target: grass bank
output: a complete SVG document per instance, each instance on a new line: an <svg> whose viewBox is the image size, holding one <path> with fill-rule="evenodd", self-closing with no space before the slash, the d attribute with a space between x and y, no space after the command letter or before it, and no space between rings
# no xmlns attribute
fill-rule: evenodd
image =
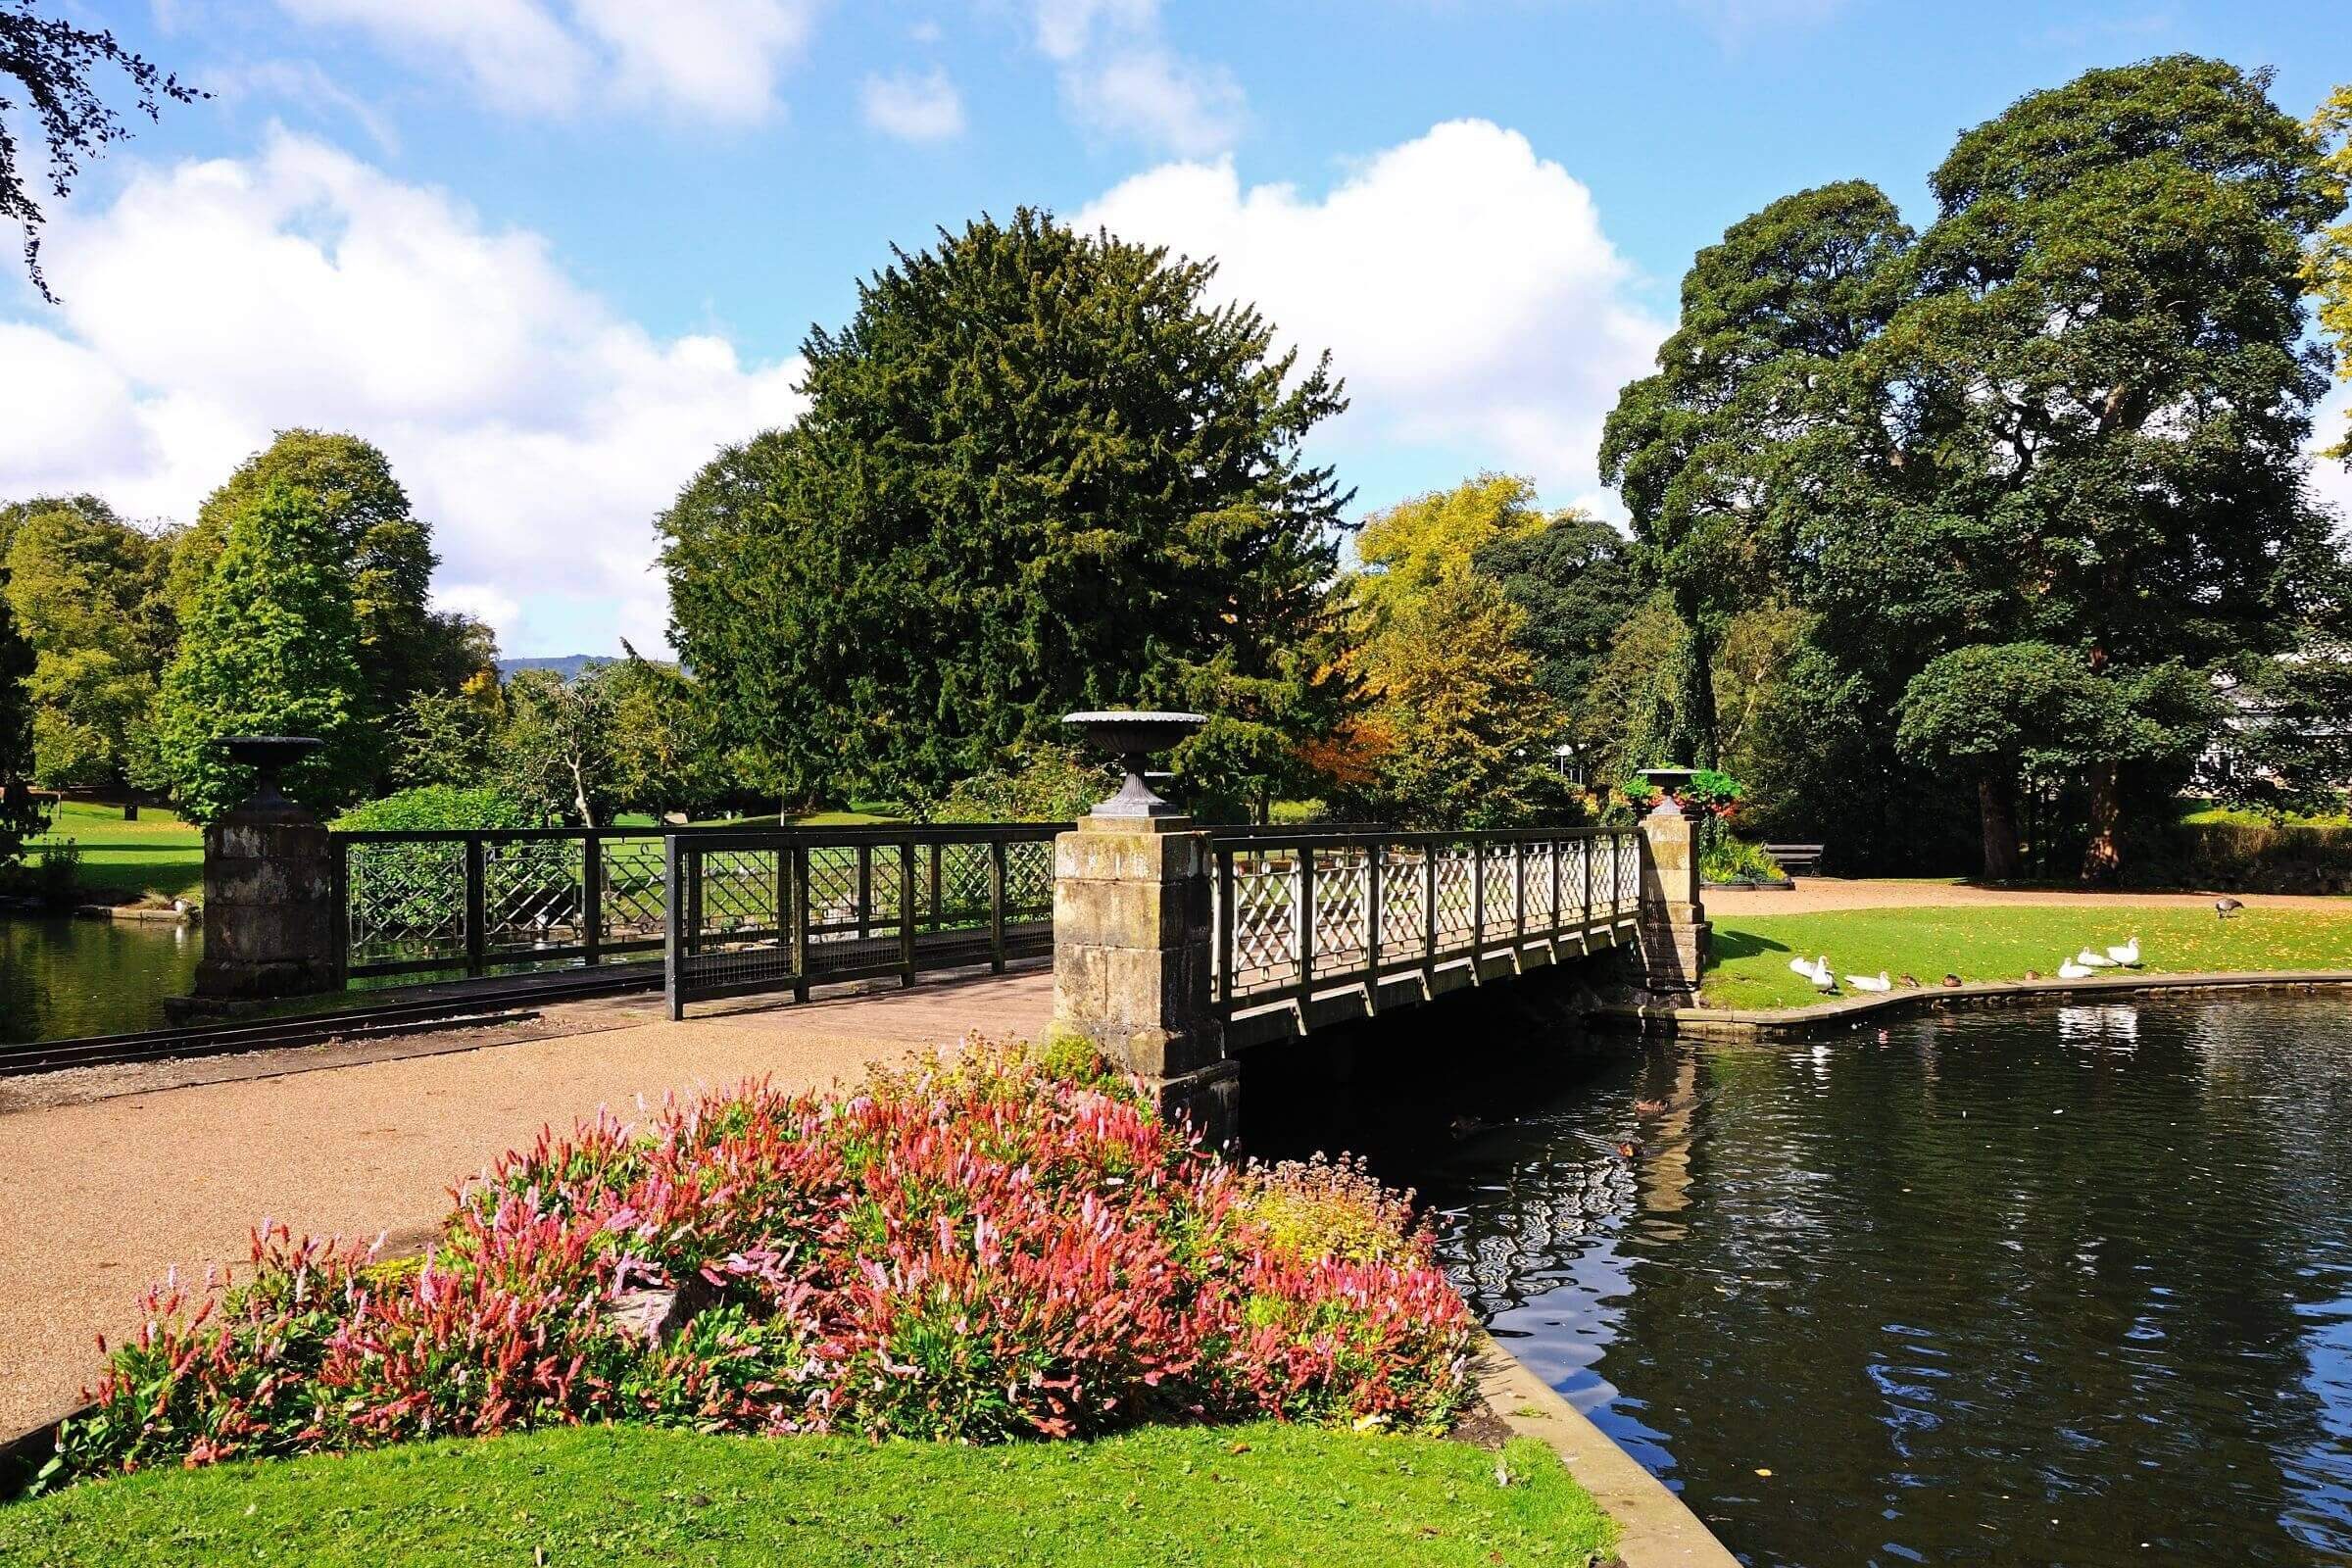
<svg viewBox="0 0 2352 1568"><path fill-rule="evenodd" d="M1951 972L1968 982L2022 980L2030 970L2054 978L2060 961L2087 946L2097 952L2138 934L2146 973L2285 971L2352 967L2352 906L2342 912L2252 908L2226 922L2207 909L2173 907L1976 906L1843 910L1801 914L1730 916L1715 922L1713 962L1704 980L1703 995L1711 1004L1742 1009L1803 1005L1819 999L1811 985L1788 969L1790 957L1827 956L1836 974L1911 974L1930 987Z"/></svg>
<svg viewBox="0 0 2352 1568"><path fill-rule="evenodd" d="M124 1568L167 1562L485 1565L670 1562L805 1565L1064 1564L1096 1568L1300 1562L1420 1565L1588 1564L1609 1544L1610 1525L1544 1446L1518 1439L1500 1456L1512 1484L1497 1484L1497 1454L1457 1443L1262 1424L1222 1428L1155 1428L1095 1442L976 1446L809 1438L757 1439L600 1426L478 1441L416 1444L345 1456L145 1472L0 1509L0 1562Z"/></svg>
<svg viewBox="0 0 2352 1568"><path fill-rule="evenodd" d="M77 880L81 902L117 904L200 898L202 882L202 829L162 808L142 808L137 821L124 821L121 807L70 801L57 806L48 832L30 841L36 847L72 841L81 853Z"/></svg>

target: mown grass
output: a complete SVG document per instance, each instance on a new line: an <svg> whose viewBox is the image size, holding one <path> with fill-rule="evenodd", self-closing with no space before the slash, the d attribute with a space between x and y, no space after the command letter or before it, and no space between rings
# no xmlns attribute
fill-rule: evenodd
<svg viewBox="0 0 2352 1568"><path fill-rule="evenodd" d="M2061 961L2086 946L2098 952L2139 934L2144 973L2284 971L2352 967L2352 901L2342 912L2264 908L2259 902L2226 922L2206 908L2052 906L1912 907L1729 917L1714 924L1714 957L1702 991L1709 1003L1746 1008L1795 1006L1819 1000L1814 988L1788 968L1791 957L1827 956L1836 974L1911 974L1933 988L1949 972L1968 982L2020 980L2031 970L2053 979Z"/></svg>
<svg viewBox="0 0 2352 1568"><path fill-rule="evenodd" d="M1232 1428L1155 1428L1098 1442L996 1446L712 1437L601 1426L472 1442L420 1443L353 1455L142 1473L0 1509L0 1563L122 1568L167 1563L546 1565L656 1563L842 1565L1067 1564L1097 1568L1319 1563L1405 1565L1589 1564L1607 1548L1613 1528L1544 1446L1518 1439L1500 1456L1511 1484L1497 1484L1498 1455L1461 1444L1263 1424Z"/></svg>
<svg viewBox="0 0 2352 1568"><path fill-rule="evenodd" d="M30 841L35 847L72 840L81 852L77 879L81 902L118 904L185 898L193 902L202 895L202 830L162 808L142 808L137 821L124 821L121 807L67 801L56 806L48 832Z"/></svg>

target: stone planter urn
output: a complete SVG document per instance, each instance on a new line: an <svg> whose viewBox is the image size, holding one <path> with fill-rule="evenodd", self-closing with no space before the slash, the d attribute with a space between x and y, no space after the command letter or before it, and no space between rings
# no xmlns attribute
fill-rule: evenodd
<svg viewBox="0 0 2352 1568"><path fill-rule="evenodd" d="M1094 806L1090 817L1159 819L1183 817L1185 812L1153 792L1147 775L1149 760L1189 738L1206 723L1206 715L1189 712L1139 710L1101 710L1067 714L1062 722L1077 730L1093 749L1119 763L1127 776L1120 790Z"/></svg>

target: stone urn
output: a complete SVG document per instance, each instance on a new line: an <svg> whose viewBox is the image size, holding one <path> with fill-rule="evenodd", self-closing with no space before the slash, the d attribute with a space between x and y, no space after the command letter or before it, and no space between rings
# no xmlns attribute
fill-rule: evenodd
<svg viewBox="0 0 2352 1568"><path fill-rule="evenodd" d="M1660 792L1660 800L1651 809L1651 814L1666 815L1683 815L1682 808L1675 797L1688 787L1697 771L1689 767L1665 766L1641 769L1639 775Z"/></svg>
<svg viewBox="0 0 2352 1568"><path fill-rule="evenodd" d="M304 758L324 749L324 741L315 737L243 735L223 737L218 744L233 762L255 769L256 779L253 793L233 810L234 816L277 820L313 820L309 810L283 795L279 785L284 770Z"/></svg>
<svg viewBox="0 0 2352 1568"><path fill-rule="evenodd" d="M1182 810L1153 792L1147 776L1149 760L1198 732L1206 722L1206 715L1189 712L1129 710L1107 710L1068 713L1062 722L1078 731L1093 749L1121 765L1126 777L1120 789L1092 808L1091 817L1157 819L1183 816Z"/></svg>

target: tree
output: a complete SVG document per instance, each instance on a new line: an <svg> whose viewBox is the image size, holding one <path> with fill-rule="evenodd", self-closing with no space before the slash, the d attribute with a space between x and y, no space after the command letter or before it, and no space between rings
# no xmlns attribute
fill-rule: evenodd
<svg viewBox="0 0 2352 1568"><path fill-rule="evenodd" d="M506 776L514 793L547 816L569 816L584 829L608 825L621 806L615 779L614 686L602 674L610 665L595 665L568 682L552 669L522 669L512 675L507 687L508 721L501 738Z"/></svg>
<svg viewBox="0 0 2352 1568"><path fill-rule="evenodd" d="M254 509L272 485L297 491L335 536L347 562L355 626L367 678L365 708L378 744L367 762L371 786L388 782L396 760L391 738L412 699L422 692L454 692L496 661L489 629L467 617L429 610L430 578L437 564L430 525L416 515L383 452L357 436L297 428L281 432L268 448L252 457L204 502L192 526L179 539L171 567L169 594L184 617L207 582L236 517Z"/></svg>
<svg viewBox="0 0 2352 1568"><path fill-rule="evenodd" d="M1839 572L1851 586L1821 606L1862 630L1874 596L1935 606L1944 644L2042 642L2074 649L2120 700L2156 703L2132 717L2158 731L2174 720L2175 667L2211 675L2232 659L2277 648L2296 630L2300 572L2328 553L2327 520L2307 497L2301 451L2324 381L2301 314L2303 249L2336 202L2310 133L2269 101L2267 74L2179 55L2085 75L2027 98L1964 135L1931 178L1939 213L1904 265L1906 302L1862 357L1903 459L1886 533L1847 538ZM2110 881L2120 872L2119 829L2132 755L2090 759L2084 878Z"/></svg>
<svg viewBox="0 0 2352 1568"><path fill-rule="evenodd" d="M1889 262L1902 255L1913 237L1891 203L1868 181L1845 181L1787 196L1726 230L1721 244L1700 251L1683 283L1680 325L1659 349L1657 373L1627 385L1604 426L1599 458L1604 477L1621 489L1651 573L1669 589L1675 611L1691 630L1682 657L1674 760L1709 767L1719 760L1718 716L1711 673L1724 620L1782 582L1806 521L1851 493L1862 475L1885 462L1885 441L1871 437L1872 412L1840 367L1883 328L1898 299Z"/></svg>
<svg viewBox="0 0 2352 1568"><path fill-rule="evenodd" d="M1525 616L1523 641L1537 660L1539 682L1562 709L1575 707L1591 683L1618 629L1647 598L1631 543L1609 523L1571 508L1551 515L1541 528L1497 538L1473 549L1474 570L1494 580Z"/></svg>
<svg viewBox="0 0 2352 1568"><path fill-rule="evenodd" d="M177 630L161 589L171 545L123 522L99 499L83 496L36 501L7 508L0 548L12 574L8 592L21 630L37 654L29 690L34 704L34 777L49 787L92 787L126 794L132 786L156 781L151 709L162 672L172 656Z"/></svg>
<svg viewBox="0 0 2352 1568"><path fill-rule="evenodd" d="M494 669L484 670L454 691L425 691L414 695L398 719L394 780L403 791L436 787L472 788L495 776L500 766L500 732L508 713L504 690Z"/></svg>
<svg viewBox="0 0 2352 1568"><path fill-rule="evenodd" d="M867 279L849 326L806 339L808 412L795 427L720 453L661 518L676 650L711 695L723 735L789 803L858 793L931 800L961 778L1012 763L1027 747L1055 742L1060 714L1072 709L1164 704L1206 686L1311 678L1291 656L1322 626L1345 496L1299 453L1306 432L1346 405L1326 365L1272 352L1272 330L1251 309L1207 303L1214 266L1066 228L1026 208L1005 224L984 218ZM1257 715L1285 720L1296 705L1267 701Z"/></svg>
<svg viewBox="0 0 2352 1568"><path fill-rule="evenodd" d="M2322 230L2307 261L2307 281L2319 300L2320 324L2336 338L2339 348L2337 374L2352 381L2352 217L2347 217ZM2325 166L2340 207L2352 185L2352 83L2336 87L2313 118L2310 128L2328 150ZM2352 463L2352 422L2348 422L2345 437L2326 454Z"/></svg>
<svg viewBox="0 0 2352 1568"><path fill-rule="evenodd" d="M16 629L8 589L11 585L5 556L0 554L0 869L15 864L22 857L24 840L42 829L43 816L25 785L33 765L32 735L33 708L27 682L35 663L32 650Z"/></svg>
<svg viewBox="0 0 2352 1568"><path fill-rule="evenodd" d="M231 517L218 562L182 625L179 651L164 679L156 710L160 766L183 811L209 823L245 797L252 780L220 753L218 741L244 732L318 737L325 748L290 769L283 785L290 796L323 812L353 798L365 783L375 743L368 732L368 697L362 670L344 542L307 492L273 481Z"/></svg>
<svg viewBox="0 0 2352 1568"><path fill-rule="evenodd" d="M599 667L582 678L605 682L612 688L612 790L624 804L660 815L675 811L694 817L708 814L735 793L710 705L697 682L672 663L645 659L623 639L624 661Z"/></svg>
<svg viewBox="0 0 2352 1568"><path fill-rule="evenodd" d="M109 30L84 28L60 19L35 16L31 0L0 0L0 75L15 79L40 122L50 190L59 201L68 198L83 158L101 156L110 144L126 138L131 132L93 87L90 76L100 65L114 65L129 78L137 112L157 121L163 100L189 103L209 96L122 46ZM44 299L55 304L40 264L40 229L45 214L27 187L19 160L19 142L5 117L20 106L13 93L0 92L0 218L14 219L24 230L24 259L31 280Z"/></svg>
<svg viewBox="0 0 2352 1568"><path fill-rule="evenodd" d="M1354 808L1378 818L1426 827L1505 826L1563 808L1566 800L1553 765L1553 750L1569 733L1566 716L1544 690L1526 641L1527 616L1494 579L1474 567L1481 550L1538 535L1555 524L1533 506L1532 486L1520 479L1487 473L1450 491L1423 495L1367 518L1356 545L1364 569L1346 585L1355 613L1356 662L1368 707L1355 730L1365 781L1346 794Z"/></svg>

